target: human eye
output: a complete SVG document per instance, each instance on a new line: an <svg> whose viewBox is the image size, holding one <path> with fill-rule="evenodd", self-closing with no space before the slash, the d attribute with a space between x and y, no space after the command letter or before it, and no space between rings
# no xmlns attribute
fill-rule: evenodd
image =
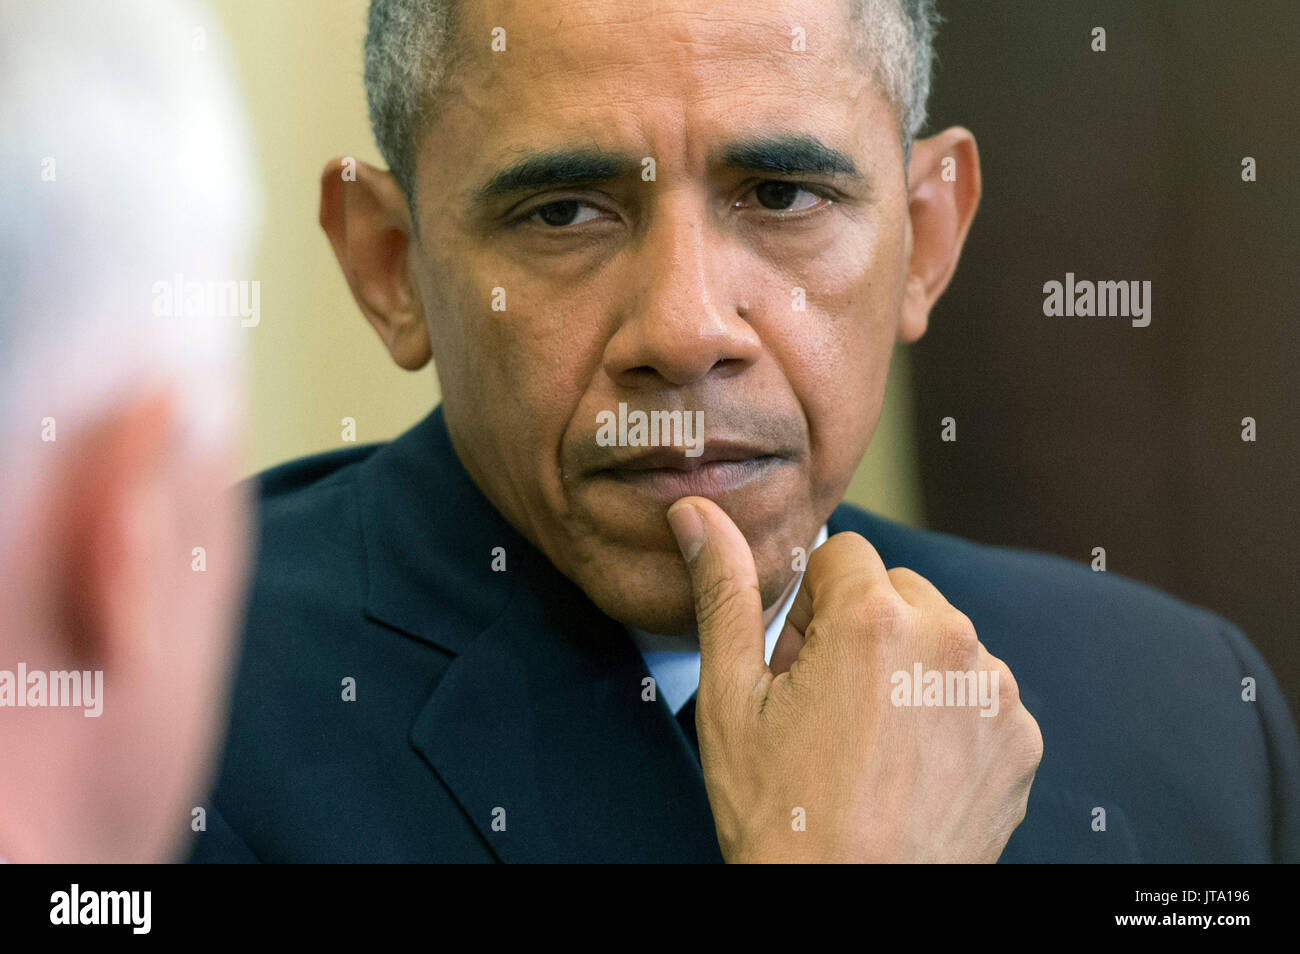
<svg viewBox="0 0 1300 954"><path fill-rule="evenodd" d="M590 203L577 199L565 199L546 203L535 207L530 211L521 215L518 222L534 222L548 228L559 229L575 226L596 219L600 214L600 209Z"/></svg>
<svg viewBox="0 0 1300 954"><path fill-rule="evenodd" d="M823 204L829 204L830 198L819 189L809 184L784 180L764 180L755 185L750 191L761 208L771 211L788 212L801 212L816 208ZM743 201L738 201L735 207L746 207Z"/></svg>

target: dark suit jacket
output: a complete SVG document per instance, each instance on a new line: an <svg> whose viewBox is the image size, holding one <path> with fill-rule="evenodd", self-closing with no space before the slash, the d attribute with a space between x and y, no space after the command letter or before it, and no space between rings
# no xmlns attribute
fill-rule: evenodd
<svg viewBox="0 0 1300 954"><path fill-rule="evenodd" d="M464 471L450 443L440 408L395 442L323 454L274 468L261 476L260 555L234 694L224 764L193 854L197 861L721 861L699 764L665 702L642 702L643 660L621 625L605 616L495 511ZM873 543L888 566L905 565L926 576L972 620L989 651L1007 662L1044 737L1045 752L1023 820L1001 860L1205 862L1300 860L1300 775L1295 728L1274 678L1244 635L1223 619L1135 582L1050 556L992 547L905 527L843 504L829 518L829 533L856 530ZM1247 674L1257 681L1257 701L1243 702L1241 681ZM490 568L496 546L506 551L506 572ZM1092 830L1096 807L1106 809L1106 831ZM343 701L348 679L355 680L355 701Z"/></svg>

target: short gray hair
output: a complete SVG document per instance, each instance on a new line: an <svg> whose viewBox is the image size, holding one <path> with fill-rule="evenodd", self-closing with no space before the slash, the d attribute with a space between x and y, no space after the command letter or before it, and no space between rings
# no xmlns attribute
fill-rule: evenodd
<svg viewBox="0 0 1300 954"><path fill-rule="evenodd" d="M419 144L437 114L437 97L462 48L451 42L456 26L456 0L371 0L365 41L364 74L371 124L380 151L414 208L415 162ZM924 126L934 57L933 44L939 18L933 0L852 0L854 21L862 26L858 48L872 57L874 77L894 109L906 163L913 139Z"/></svg>

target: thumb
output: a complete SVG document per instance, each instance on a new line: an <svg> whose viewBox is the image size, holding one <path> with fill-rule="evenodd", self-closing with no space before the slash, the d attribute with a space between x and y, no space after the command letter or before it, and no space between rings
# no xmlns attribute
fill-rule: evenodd
<svg viewBox="0 0 1300 954"><path fill-rule="evenodd" d="M740 685L747 689L757 685L766 670L762 599L752 552L742 532L715 502L698 496L679 499L668 511L668 520L684 556L691 579L700 643L700 688L702 696L711 694L708 687L720 688L725 684Z"/></svg>

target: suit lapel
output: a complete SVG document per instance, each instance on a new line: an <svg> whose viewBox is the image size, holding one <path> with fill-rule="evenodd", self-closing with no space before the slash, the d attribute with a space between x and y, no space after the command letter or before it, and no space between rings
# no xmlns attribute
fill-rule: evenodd
<svg viewBox="0 0 1300 954"><path fill-rule="evenodd" d="M705 862L721 860L700 768L663 700L642 701L645 666L623 629L602 615L568 580L525 572L504 614L453 662L412 729L411 742L450 789L500 860L514 862Z"/></svg>
<svg viewBox="0 0 1300 954"><path fill-rule="evenodd" d="M367 572L366 616L431 644L454 657L410 729L410 743L451 792L498 859L514 862L599 861L721 861L699 763L664 701L641 701L646 669L626 630L605 615L494 509L462 467L451 443L440 406L427 419L369 458L356 485ZM493 551L499 546L506 560L505 573L492 569Z"/></svg>

